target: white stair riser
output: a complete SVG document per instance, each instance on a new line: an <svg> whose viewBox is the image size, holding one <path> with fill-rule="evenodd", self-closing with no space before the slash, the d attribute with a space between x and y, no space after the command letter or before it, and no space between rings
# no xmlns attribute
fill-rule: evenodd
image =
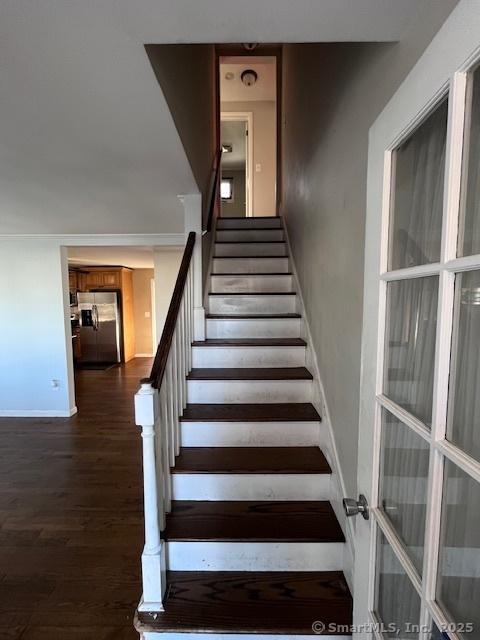
<svg viewBox="0 0 480 640"><path fill-rule="evenodd" d="M211 275L211 291L217 293L240 292L288 292L292 291L293 279L291 275L255 275L247 276L243 275L235 276L225 276Z"/></svg>
<svg viewBox="0 0 480 640"><path fill-rule="evenodd" d="M208 299L209 313L214 314L239 315L274 314L296 313L296 295L264 295L260 294L241 296L243 295L236 295L230 296L227 294L223 295L210 295Z"/></svg>
<svg viewBox="0 0 480 640"><path fill-rule="evenodd" d="M312 380L307 380L187 380L187 387L188 403L210 403L269 403L292 402L310 402L312 398Z"/></svg>
<svg viewBox="0 0 480 640"><path fill-rule="evenodd" d="M282 242L276 243L253 243L247 242L245 243L215 243L215 256L269 256L282 256L287 254L287 248L286 243Z"/></svg>
<svg viewBox="0 0 480 640"><path fill-rule="evenodd" d="M330 479L330 474L239 474L232 472L224 474L216 473L172 473L172 499L177 500L214 501L256 501L260 500L277 501L316 501L329 500L331 496Z"/></svg>
<svg viewBox="0 0 480 640"><path fill-rule="evenodd" d="M262 229L252 229L248 230L217 230L216 235L216 241L220 242L225 241L231 242L238 241L249 241L253 242L260 241L271 241L284 240L284 233L282 229L270 229L266 230Z"/></svg>
<svg viewBox="0 0 480 640"><path fill-rule="evenodd" d="M276 257L256 258L253 257L249 258L213 258L212 269L213 273L225 273L229 274L234 273L283 273L289 271L289 266L288 257Z"/></svg>
<svg viewBox="0 0 480 640"><path fill-rule="evenodd" d="M192 352L193 367L198 368L231 367L284 367L305 366L306 356L306 348L302 346L295 346L285 347L281 346L261 347L193 347Z"/></svg>
<svg viewBox="0 0 480 640"><path fill-rule="evenodd" d="M247 217L249 218L237 219L219 218L217 221L217 229L240 228L263 228L267 227L272 228L281 228L282 224L281 218Z"/></svg>
<svg viewBox="0 0 480 640"><path fill-rule="evenodd" d="M320 440L320 422L295 422L284 422L181 422L181 445L185 447L248 447L317 446Z"/></svg>
<svg viewBox="0 0 480 640"><path fill-rule="evenodd" d="M256 318L254 319L207 319L206 326L207 338L283 338L294 337L296 338L301 336L301 318Z"/></svg>
<svg viewBox="0 0 480 640"><path fill-rule="evenodd" d="M166 550L167 566L170 571L338 571L343 570L343 543L335 542L272 542L174 541L168 541Z"/></svg>

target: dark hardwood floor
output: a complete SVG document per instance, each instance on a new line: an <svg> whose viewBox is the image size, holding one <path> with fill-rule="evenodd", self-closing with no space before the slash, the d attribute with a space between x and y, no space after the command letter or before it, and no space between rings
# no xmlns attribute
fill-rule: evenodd
<svg viewBox="0 0 480 640"><path fill-rule="evenodd" d="M140 572L140 556L143 543L143 504L140 433L133 420L133 397L141 377L146 376L152 362L148 359L136 359L126 365L106 371L80 371L76 377L78 414L70 419L46 418L0 418L0 639L7 640L139 640L133 626L133 616L141 593Z"/></svg>

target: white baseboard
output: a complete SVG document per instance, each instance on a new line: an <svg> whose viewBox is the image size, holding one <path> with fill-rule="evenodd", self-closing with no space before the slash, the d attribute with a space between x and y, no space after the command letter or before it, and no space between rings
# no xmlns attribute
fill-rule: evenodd
<svg viewBox="0 0 480 640"><path fill-rule="evenodd" d="M135 355L134 353L134 358L149 358L153 357L153 353L136 353Z"/></svg>
<svg viewBox="0 0 480 640"><path fill-rule="evenodd" d="M36 410L34 409L30 410L18 409L6 410L0 409L0 417L24 417L28 418L41 417L71 417L76 414L78 410L76 406L71 409L66 411L58 410Z"/></svg>

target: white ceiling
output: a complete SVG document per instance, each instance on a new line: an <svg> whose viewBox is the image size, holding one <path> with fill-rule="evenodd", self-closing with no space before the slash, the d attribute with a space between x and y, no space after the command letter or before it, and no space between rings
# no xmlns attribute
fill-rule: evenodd
<svg viewBox="0 0 480 640"><path fill-rule="evenodd" d="M276 98L276 61L275 57L256 57L254 58L238 57L221 58L220 71L220 92L221 102L241 101L274 101ZM248 69L254 70L257 74L258 78L254 85L250 86L246 86L241 79L242 72ZM233 74L233 78L227 79L227 74Z"/></svg>
<svg viewBox="0 0 480 640"><path fill-rule="evenodd" d="M124 247L115 246L105 247L82 247L76 246L68 248L68 260L70 265L74 266L120 266L129 267L135 269L150 268L154 268L153 247L140 246Z"/></svg>
<svg viewBox="0 0 480 640"><path fill-rule="evenodd" d="M135 0L0 0L0 233L130 233L175 232L183 230L183 214L175 195L198 190L171 117L144 50L144 43L228 42L397 41L414 18L422 0L264 0Z"/></svg>

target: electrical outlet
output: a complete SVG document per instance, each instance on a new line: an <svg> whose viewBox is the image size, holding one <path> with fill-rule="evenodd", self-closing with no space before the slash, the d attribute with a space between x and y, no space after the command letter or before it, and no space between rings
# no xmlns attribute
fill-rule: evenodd
<svg viewBox="0 0 480 640"><path fill-rule="evenodd" d="M262 165L259 163L258 162L255 166L255 171L257 172L261 172L262 170Z"/></svg>
<svg viewBox="0 0 480 640"><path fill-rule="evenodd" d="M57 391L59 390L61 385L60 380L56 379L52 379L51 382L52 389L55 391Z"/></svg>
<svg viewBox="0 0 480 640"><path fill-rule="evenodd" d="M144 318L149 318L151 317L151 313L149 311L145 311L144 316L146 317Z"/></svg>

